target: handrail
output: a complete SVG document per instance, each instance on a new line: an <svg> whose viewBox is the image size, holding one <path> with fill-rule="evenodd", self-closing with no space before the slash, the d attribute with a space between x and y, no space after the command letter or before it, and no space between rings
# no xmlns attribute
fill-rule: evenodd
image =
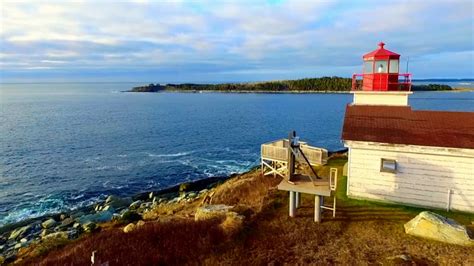
<svg viewBox="0 0 474 266"><path fill-rule="evenodd" d="M384 73L382 74L386 74L390 77L397 76L397 82L388 82L387 80L387 84L392 85L398 85L397 88L398 91L411 91L412 80L411 79L412 74L410 73ZM374 74L379 74L380 76L380 73L367 73L363 74L353 74L352 77L352 86L351 90L354 91L363 90L363 81L366 80L371 81L369 80L374 80ZM399 78L403 78L402 82ZM363 78L361 79L356 79L358 78Z"/></svg>

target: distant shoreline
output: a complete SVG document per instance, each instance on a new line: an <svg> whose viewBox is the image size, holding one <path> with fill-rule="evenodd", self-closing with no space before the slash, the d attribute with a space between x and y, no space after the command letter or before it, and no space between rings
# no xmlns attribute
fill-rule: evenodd
<svg viewBox="0 0 474 266"><path fill-rule="evenodd" d="M297 94L316 93L351 93L351 88L362 89L362 81L358 79L354 85L352 78L334 77L322 77L320 78L309 78L294 80L289 80L273 81L250 83L232 83L210 84L184 83L177 84L161 83L151 83L147 85L133 87L129 92L160 92L164 91L197 93L208 92L241 93L293 93ZM450 86L445 84L419 84L421 85L412 84L411 91L451 91L454 89ZM409 87L400 87L397 89L406 89Z"/></svg>
<svg viewBox="0 0 474 266"><path fill-rule="evenodd" d="M350 91L267 91L237 90L228 91L220 90L178 90L166 89L159 91L139 91L141 92L135 91L123 91L121 92L142 93L158 93L163 92L186 93L221 93L226 94L224 93L247 94L350 94Z"/></svg>

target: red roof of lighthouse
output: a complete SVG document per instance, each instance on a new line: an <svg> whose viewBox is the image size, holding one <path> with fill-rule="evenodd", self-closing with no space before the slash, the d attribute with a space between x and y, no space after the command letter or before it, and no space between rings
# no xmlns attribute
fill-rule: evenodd
<svg viewBox="0 0 474 266"><path fill-rule="evenodd" d="M378 44L379 48L371 52L364 55L363 58L365 59L372 58L379 59L383 59L392 58L397 59L401 56L399 54L395 53L384 48L385 43L381 42Z"/></svg>
<svg viewBox="0 0 474 266"><path fill-rule="evenodd" d="M383 143L459 148L474 149L474 112L427 111L417 110L413 110L408 106L379 106L357 105L348 105L346 109L342 134L342 140L348 140Z"/></svg>

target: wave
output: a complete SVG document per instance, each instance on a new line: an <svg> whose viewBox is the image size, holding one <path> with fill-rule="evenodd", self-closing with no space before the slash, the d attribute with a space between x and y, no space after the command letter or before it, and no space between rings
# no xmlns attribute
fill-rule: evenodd
<svg viewBox="0 0 474 266"><path fill-rule="evenodd" d="M153 157L180 157L189 155L195 152L196 151L185 151L187 152L182 152L167 154L155 154L147 152L148 156Z"/></svg>

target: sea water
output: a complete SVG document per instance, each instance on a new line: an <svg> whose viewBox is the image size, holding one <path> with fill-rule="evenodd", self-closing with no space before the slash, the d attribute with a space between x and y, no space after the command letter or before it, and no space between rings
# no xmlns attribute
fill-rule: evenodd
<svg viewBox="0 0 474 266"><path fill-rule="evenodd" d="M222 176L245 171L259 164L260 144L288 136L289 130L295 130L302 139L315 146L334 150L343 148L340 138L345 106L353 100L351 94L242 94L220 93L126 93L120 92L142 84L125 83L79 83L75 84L1 84L0 96L0 225L31 217L67 210L90 204L111 194L120 195L132 195L139 192L159 189L183 182L213 176ZM474 111L474 92L415 92L409 103L416 109L463 111Z"/></svg>

